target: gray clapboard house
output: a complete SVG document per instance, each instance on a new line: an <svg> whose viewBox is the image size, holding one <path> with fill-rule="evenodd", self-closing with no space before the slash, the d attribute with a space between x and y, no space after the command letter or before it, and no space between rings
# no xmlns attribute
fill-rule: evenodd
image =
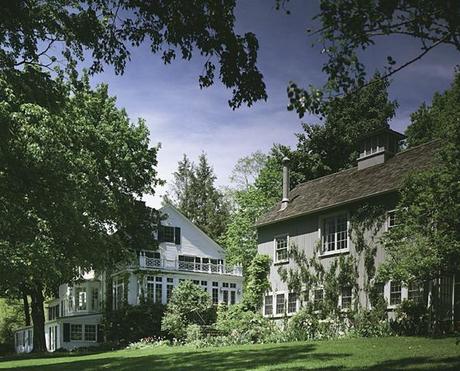
<svg viewBox="0 0 460 371"><path fill-rule="evenodd" d="M373 242L377 249L374 262L377 268L385 258L384 250L378 242L378 237L397 223L395 209L398 199L398 192L405 177L412 171L434 166L434 154L439 146L439 142L432 142L400 152L399 144L403 135L388 128L373 133L361 140L358 166L300 184L289 192L289 171L287 158L283 170L283 199L257 221L258 239L258 253L269 255L272 259L269 278L271 285L271 290L264 298L263 314L270 317L278 318L294 314L307 301L322 300L324 292L321 287L312 287L301 298L297 293L289 291L287 283L282 280L279 273L279 267L296 269L296 264L290 256L289 251L294 246L298 249L304 251L307 258L311 258L315 253L319 262L327 269L335 259L341 256L354 256L358 258L358 290L354 290L349 286L343 285L340 289L337 306L341 308L349 308L358 301L362 308L369 308L371 304L364 286L366 275L366 271L363 259L358 257L358 253L350 235L350 221L353 211L362 206L374 204L382 205L386 211L385 220L377 232L372 234ZM417 300L421 298L428 299L432 286L414 283L388 282L380 286L390 312L404 299ZM444 316L446 320L460 321L460 277L444 277L437 283L438 293L445 307ZM371 233L367 233L365 238L370 238Z"/></svg>

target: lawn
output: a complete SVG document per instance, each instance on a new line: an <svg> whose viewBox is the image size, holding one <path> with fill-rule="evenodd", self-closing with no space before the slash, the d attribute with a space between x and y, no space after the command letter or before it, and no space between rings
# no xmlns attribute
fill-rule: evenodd
<svg viewBox="0 0 460 371"><path fill-rule="evenodd" d="M113 370L244 370L251 369L264 370L287 369L294 370L315 369L344 370L367 369L375 370L382 369L399 369L460 370L460 345L456 344L456 338L430 339L424 338L391 337L387 338L348 339L314 342L298 342L294 343L233 346L218 348L194 349L186 347L163 347L154 349L134 350L124 350L83 355L72 354L70 355L62 354L54 356L17 356L13 358L0 358L0 369L80 370L108 369Z"/></svg>

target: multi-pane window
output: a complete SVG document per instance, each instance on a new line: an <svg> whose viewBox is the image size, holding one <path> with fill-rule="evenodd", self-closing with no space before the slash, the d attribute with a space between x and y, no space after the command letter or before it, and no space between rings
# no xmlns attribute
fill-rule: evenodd
<svg viewBox="0 0 460 371"><path fill-rule="evenodd" d="M273 296L271 295L267 295L269 296L265 296L264 307L264 314L268 316L273 314Z"/></svg>
<svg viewBox="0 0 460 371"><path fill-rule="evenodd" d="M297 294L295 293L289 293L288 296L288 313L292 313L296 312L297 308Z"/></svg>
<svg viewBox="0 0 460 371"><path fill-rule="evenodd" d="M75 296L76 304L76 309L80 311L83 311L87 309L87 299L86 288L82 287L77 287L75 291L76 292Z"/></svg>
<svg viewBox="0 0 460 371"><path fill-rule="evenodd" d="M159 276L155 277L155 302L158 303L162 303L162 277L157 277Z"/></svg>
<svg viewBox="0 0 460 371"><path fill-rule="evenodd" d="M163 226L160 225L158 231L158 238L159 242L167 242L174 243L178 245L181 243L180 229L179 227Z"/></svg>
<svg viewBox="0 0 460 371"><path fill-rule="evenodd" d="M280 262L287 261L288 259L288 237L286 236L280 236L275 238L275 260L276 262Z"/></svg>
<svg viewBox="0 0 460 371"><path fill-rule="evenodd" d="M387 212L387 228L389 229L395 226L396 224L396 210L392 210Z"/></svg>
<svg viewBox="0 0 460 371"><path fill-rule="evenodd" d="M147 299L152 302L154 301L154 291L155 285L153 281L148 280L147 283Z"/></svg>
<svg viewBox="0 0 460 371"><path fill-rule="evenodd" d="M172 284L167 284L166 291L166 298L167 302L169 302L172 296L173 291L174 287Z"/></svg>
<svg viewBox="0 0 460 371"><path fill-rule="evenodd" d="M411 300L415 302L421 302L422 300L422 296L423 292L422 289L422 285L418 282L410 282L408 285L408 300Z"/></svg>
<svg viewBox="0 0 460 371"><path fill-rule="evenodd" d="M283 314L285 309L285 295L283 294L277 294L276 297L276 314Z"/></svg>
<svg viewBox="0 0 460 371"><path fill-rule="evenodd" d="M230 288L236 288L236 283L230 283Z"/></svg>
<svg viewBox="0 0 460 371"><path fill-rule="evenodd" d="M232 305L236 303L236 292L234 291L230 291L230 304L232 304Z"/></svg>
<svg viewBox="0 0 460 371"><path fill-rule="evenodd" d="M218 304L219 298L219 292L218 288L213 288L212 291L212 300L213 304Z"/></svg>
<svg viewBox="0 0 460 371"><path fill-rule="evenodd" d="M228 304L229 294L230 293L226 290L225 290L222 292L223 296L223 302L226 304Z"/></svg>
<svg viewBox="0 0 460 371"><path fill-rule="evenodd" d="M83 340L83 334L82 332L83 328L81 324L71 324L70 327L70 340L75 341L79 341Z"/></svg>
<svg viewBox="0 0 460 371"><path fill-rule="evenodd" d="M207 291L207 281L201 281L201 286L206 293Z"/></svg>
<svg viewBox="0 0 460 371"><path fill-rule="evenodd" d="M229 283L225 282L223 282L222 285L222 287L227 288L229 287Z"/></svg>
<svg viewBox="0 0 460 371"><path fill-rule="evenodd" d="M322 237L323 251L324 253L343 250L348 248L348 243L347 214L344 214L339 215L327 218L324 219L322 225Z"/></svg>
<svg viewBox="0 0 460 371"><path fill-rule="evenodd" d="M85 327L85 333L84 337L85 341L96 341L96 325L89 325L87 324L83 327Z"/></svg>
<svg viewBox="0 0 460 371"><path fill-rule="evenodd" d="M315 289L314 292L314 303L317 305L323 302L324 294L324 293L323 289Z"/></svg>
<svg viewBox="0 0 460 371"><path fill-rule="evenodd" d="M401 303L401 283L397 281L391 281L390 284L390 305L396 305Z"/></svg>
<svg viewBox="0 0 460 371"><path fill-rule="evenodd" d="M352 288L348 286L349 287L343 287L341 291L341 306L344 310L344 308L349 308L351 307L352 299Z"/></svg>

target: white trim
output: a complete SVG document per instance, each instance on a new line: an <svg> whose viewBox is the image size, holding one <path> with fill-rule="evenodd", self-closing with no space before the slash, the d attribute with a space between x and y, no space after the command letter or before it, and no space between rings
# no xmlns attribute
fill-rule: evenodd
<svg viewBox="0 0 460 371"><path fill-rule="evenodd" d="M350 238L350 213L347 211L337 211L332 213L322 215L318 217L318 236L320 244L320 251L318 256L319 258L323 257L327 257L336 255L345 254L350 252L351 239ZM322 227L325 219L336 218L335 217L346 214L346 230L347 234L346 245L347 247L343 249L337 249L330 251L324 251L323 241L323 237L322 235L323 229ZM337 244L337 241L334 242Z"/></svg>
<svg viewBox="0 0 460 371"><path fill-rule="evenodd" d="M274 236L273 241L273 253L274 251L273 259L273 263L274 265L283 264L289 263L289 255L290 237L288 233L282 233L284 234L279 234ZM288 256L287 259L281 260L277 260L277 239L279 238L283 238L286 237L286 247Z"/></svg>
<svg viewBox="0 0 460 371"><path fill-rule="evenodd" d="M386 211L385 220L385 231L388 232L392 227L389 226L390 215L389 214L394 212L396 217L396 213L397 209L391 209L393 210L388 210ZM395 225L397 225L396 223Z"/></svg>

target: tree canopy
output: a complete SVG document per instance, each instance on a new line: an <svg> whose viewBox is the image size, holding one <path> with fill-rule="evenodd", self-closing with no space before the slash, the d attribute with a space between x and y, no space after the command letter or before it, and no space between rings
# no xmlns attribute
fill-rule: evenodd
<svg viewBox="0 0 460 371"><path fill-rule="evenodd" d="M363 61L363 52L376 44L376 38L398 35L411 38L420 43L420 53L409 60L397 61L395 56L388 55L384 63L381 79L388 78L431 52L441 45L449 45L460 52L460 3L455 0L434 1L428 0L400 0L396 1L378 0L320 0L319 13L312 18L319 26L306 31L313 37L316 37L315 43L322 46L327 59L322 69L327 75L327 82L321 87L302 88L291 82L288 87L288 95L290 100L289 109L294 110L302 117L306 112L322 114L330 98L346 95L372 83L367 78L368 69ZM277 0L277 8L286 8L289 0Z"/></svg>
<svg viewBox="0 0 460 371"><path fill-rule="evenodd" d="M18 94L4 79L0 79L1 121L8 135L1 141L0 152L0 262L1 287L4 294L17 296L18 289L32 297L32 316L34 324L34 350L44 350L43 323L43 293L53 293L59 284L72 281L83 271L95 270L100 271L126 258L130 248L143 246L153 248L152 237L156 215L140 201L142 194L152 194L159 181L155 170L157 147L150 147L148 130L142 120L135 124L129 120L125 111L117 108L114 99L107 94L107 86L100 86L95 90L91 89L88 78L84 77L77 85L55 81L62 93L59 109L53 110L37 104L25 94Z"/></svg>
<svg viewBox="0 0 460 371"><path fill-rule="evenodd" d="M112 65L117 74L123 73L130 58L131 49L145 43L154 54L159 53L165 64L171 63L177 56L186 60L191 59L195 51L204 58L203 71L199 78L200 87L208 87L213 84L217 74L225 87L232 90L232 98L228 101L231 107L236 108L243 104L251 105L256 101L267 98L262 75L256 65L257 61L258 41L254 34L250 32L240 35L234 32L234 16L235 0L214 1L210 0L199 0L191 1L169 0L146 2L131 0L57 0L51 1L35 0L29 1L13 0L4 3L0 17L0 71L9 77L25 66L39 66L44 69L61 68L71 75L76 74L78 62L90 60L90 73L102 72L105 65Z"/></svg>
<svg viewBox="0 0 460 371"><path fill-rule="evenodd" d="M401 191L401 197L397 213L397 225L390 230L384 241L388 258L381 270L381 275L407 281L422 281L440 277L458 272L460 257L460 110L460 75L457 74L451 88L443 94L435 94L431 106L423 105L412 117L412 123L407 130L409 144L414 145L435 139L438 140L439 150L435 158L435 166L428 170L412 174L407 179ZM431 123L428 131L425 126L427 122Z"/></svg>
<svg viewBox="0 0 460 371"><path fill-rule="evenodd" d="M199 161L197 165L190 161L188 157L184 154L183 158L178 164L178 168L174 175L174 180L171 185L172 187L172 194L169 199L188 219L194 223L212 238L216 240L220 238L225 231L229 213L229 205L223 193L214 185L216 178L213 168L209 163L205 153L202 153L199 157Z"/></svg>

